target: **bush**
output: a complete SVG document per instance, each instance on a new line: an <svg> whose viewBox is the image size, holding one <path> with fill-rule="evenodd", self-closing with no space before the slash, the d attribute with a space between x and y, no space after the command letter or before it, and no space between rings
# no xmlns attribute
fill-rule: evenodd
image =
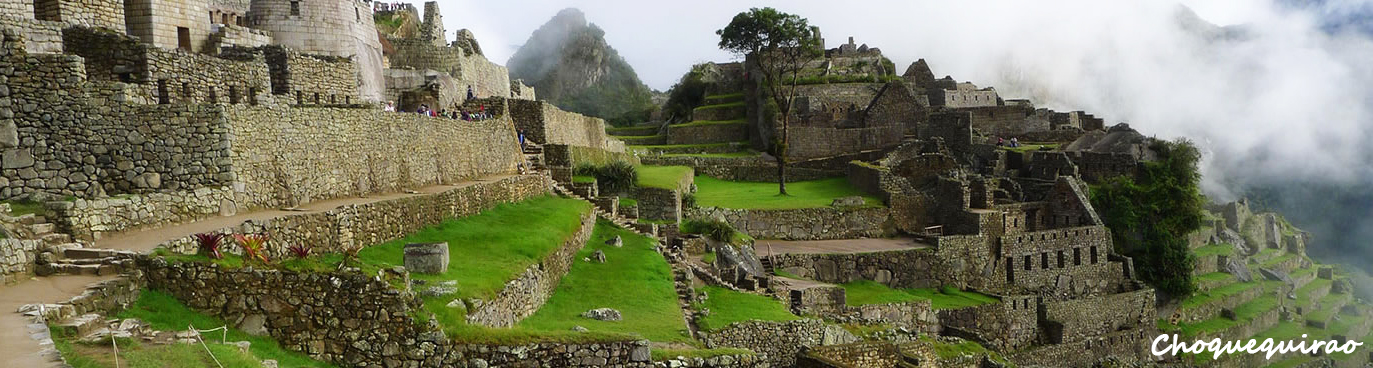
<svg viewBox="0 0 1373 368"><path fill-rule="evenodd" d="M1193 266L1196 260L1187 243L1187 236L1201 227L1205 201L1199 190L1200 175L1196 168L1201 153L1186 139L1172 142L1159 141L1150 147L1159 153L1160 160L1146 163L1138 178L1124 176L1110 179L1092 188L1091 201L1112 233L1112 238L1117 251L1134 258L1137 272L1142 279L1168 295L1182 299L1196 290L1192 280Z"/></svg>
<svg viewBox="0 0 1373 368"><path fill-rule="evenodd" d="M729 242L734 238L736 231L731 225L723 221L710 219L694 219L683 222L679 229L684 233L703 235L714 240L724 242Z"/></svg>
<svg viewBox="0 0 1373 368"><path fill-rule="evenodd" d="M595 177L597 181L599 191L605 193L624 193L633 189L638 178L637 167L626 161L614 161L610 163L602 166L597 166L590 164L580 164L574 168L574 175L582 175Z"/></svg>

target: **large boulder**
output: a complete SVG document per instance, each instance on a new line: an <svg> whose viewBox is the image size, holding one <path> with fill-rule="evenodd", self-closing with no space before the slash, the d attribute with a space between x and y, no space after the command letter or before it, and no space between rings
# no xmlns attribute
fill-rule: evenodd
<svg viewBox="0 0 1373 368"><path fill-rule="evenodd" d="M585 312L580 316L587 318L603 321L618 321L622 320L621 313L617 310L609 308L597 308Z"/></svg>
<svg viewBox="0 0 1373 368"><path fill-rule="evenodd" d="M439 243L413 243L405 245L403 249L404 255L403 260L405 268L411 272L429 274L441 274L446 272L449 261L448 243L444 242Z"/></svg>

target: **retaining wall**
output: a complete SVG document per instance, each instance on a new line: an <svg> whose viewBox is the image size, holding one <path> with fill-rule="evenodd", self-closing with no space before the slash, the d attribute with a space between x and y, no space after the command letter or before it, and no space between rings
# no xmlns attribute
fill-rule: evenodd
<svg viewBox="0 0 1373 368"><path fill-rule="evenodd" d="M886 208L867 208L843 209L828 207L785 210L747 210L708 207L690 209L687 218L708 218L723 219L736 229L758 239L809 240L870 238L881 237L890 233L886 226L890 210Z"/></svg>
<svg viewBox="0 0 1373 368"><path fill-rule="evenodd" d="M483 302L480 308L468 314L466 318L468 323L490 327L512 327L523 319L535 313L552 295L562 277L568 272L575 261L577 252L584 246L591 235L596 223L596 216L589 210L582 218L581 228L552 253L548 255L538 263L530 266L522 273L514 279L506 282L505 286L493 299Z"/></svg>

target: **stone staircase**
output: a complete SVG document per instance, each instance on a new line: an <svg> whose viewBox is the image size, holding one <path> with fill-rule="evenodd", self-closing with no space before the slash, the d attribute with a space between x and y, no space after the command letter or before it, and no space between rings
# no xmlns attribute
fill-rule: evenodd
<svg viewBox="0 0 1373 368"><path fill-rule="evenodd" d="M137 253L130 251L95 248L84 248L78 243L70 243L50 248L39 255L35 272L38 276L65 275L111 275L118 274L135 267L134 262Z"/></svg>
<svg viewBox="0 0 1373 368"><path fill-rule="evenodd" d="M525 160L522 166L522 172L538 172L546 170L546 166L542 146L534 143L526 141L526 143L522 150Z"/></svg>

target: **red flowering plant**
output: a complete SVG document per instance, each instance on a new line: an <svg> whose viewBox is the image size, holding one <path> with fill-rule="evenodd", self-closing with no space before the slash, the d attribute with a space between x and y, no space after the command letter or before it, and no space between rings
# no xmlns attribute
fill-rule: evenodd
<svg viewBox="0 0 1373 368"><path fill-rule="evenodd" d="M212 259L220 259L223 257L219 247L222 245L225 234L219 233L201 233L195 234L195 238L198 245L199 252L204 255Z"/></svg>
<svg viewBox="0 0 1373 368"><path fill-rule="evenodd" d="M309 257L313 251L313 247L308 245L302 244L297 245L293 245L287 248L292 254L295 258L299 259L303 259Z"/></svg>
<svg viewBox="0 0 1373 368"><path fill-rule="evenodd" d="M270 263L266 251L266 244L269 239L268 234L235 234L234 236L242 249L243 249L245 258L257 260L263 263Z"/></svg>

